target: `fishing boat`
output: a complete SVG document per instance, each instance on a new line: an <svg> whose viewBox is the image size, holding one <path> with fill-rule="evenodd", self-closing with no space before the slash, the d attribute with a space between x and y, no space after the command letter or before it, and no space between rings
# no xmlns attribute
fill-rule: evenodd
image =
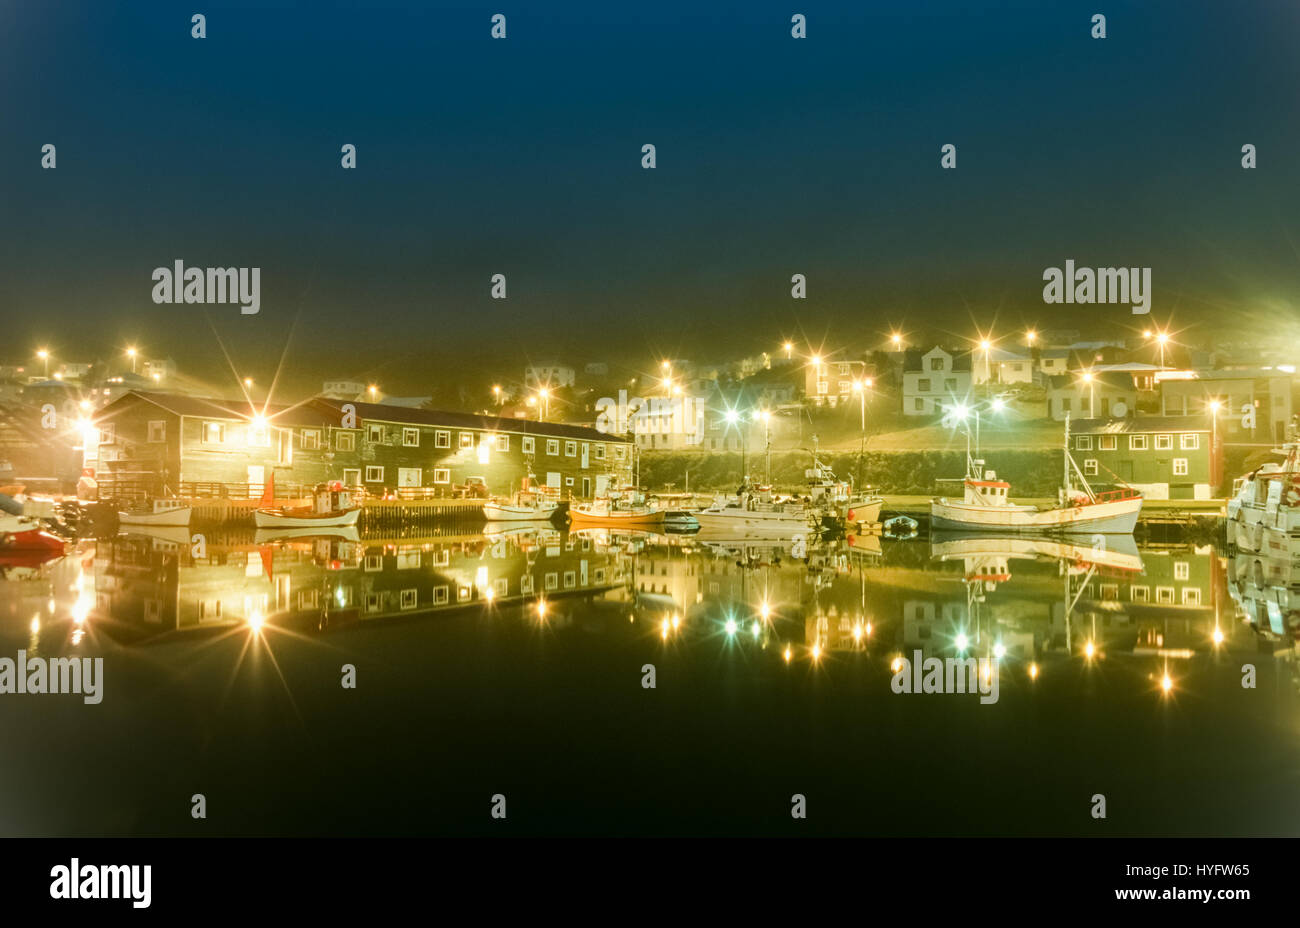
<svg viewBox="0 0 1300 928"><path fill-rule="evenodd" d="M718 536L730 538L758 537L773 538L789 538L795 533L806 533L818 520L820 513L799 500L779 500L766 488L759 488L753 491L746 490L733 497L719 497L709 506L695 513L702 535Z"/></svg>
<svg viewBox="0 0 1300 928"><path fill-rule="evenodd" d="M1282 462L1267 462L1249 474L1234 481L1234 494L1227 504L1228 536L1239 550L1284 560L1289 563L1300 563L1300 443L1292 439L1273 452L1283 457Z"/></svg>
<svg viewBox="0 0 1300 928"><path fill-rule="evenodd" d="M65 541L45 531L40 522L27 516L15 515L6 512L0 514L0 552L7 557L21 552L25 555L35 555L43 560L45 555L60 555L66 552Z"/></svg>
<svg viewBox="0 0 1300 928"><path fill-rule="evenodd" d="M121 526L188 526L192 515L192 507L182 500L162 498L152 500L152 504L117 512Z"/></svg>
<svg viewBox="0 0 1300 928"><path fill-rule="evenodd" d="M641 491L628 488L624 488L586 503L570 504L568 512L570 520L575 526L604 525L637 526L641 527L663 525L665 511L648 503Z"/></svg>
<svg viewBox="0 0 1300 928"><path fill-rule="evenodd" d="M819 508L834 522L846 522L852 525L872 525L878 522L884 502L883 497L864 491L855 492L849 481L839 480L829 466L822 462L814 451L813 466L805 470L808 498L812 506Z"/></svg>
<svg viewBox="0 0 1300 928"><path fill-rule="evenodd" d="M505 521L535 521L551 519L561 508L558 488L535 486L530 475L524 479L521 490L508 499L492 498L484 502L483 511L485 519L490 522Z"/></svg>
<svg viewBox="0 0 1300 928"><path fill-rule="evenodd" d="M1144 501L1141 493L1130 486L1100 493L1093 492L1069 451L1069 418L1065 421L1064 478L1056 506L1043 508L1037 506L1012 503L1008 497L1010 484L997 478L995 471L985 469L983 460L971 457L968 434L966 475L963 479L964 495L960 500L943 497L930 501L931 530L1051 534L1072 533L1132 534Z"/></svg>
<svg viewBox="0 0 1300 928"><path fill-rule="evenodd" d="M336 480L326 484L320 484L314 489L312 506L302 507L259 508L254 511L255 526L260 529L273 528L305 528L316 529L357 525L362 507L353 504L350 490ZM273 484L268 483L263 501L273 494Z"/></svg>

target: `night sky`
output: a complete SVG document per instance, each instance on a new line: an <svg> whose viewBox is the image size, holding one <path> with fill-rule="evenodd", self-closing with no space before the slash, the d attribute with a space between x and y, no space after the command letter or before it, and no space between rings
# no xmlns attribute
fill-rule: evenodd
<svg viewBox="0 0 1300 928"><path fill-rule="evenodd" d="M63 359L106 356L133 342L215 382L224 380L218 333L241 369L266 378L289 340L290 384L313 388L325 374L378 378L393 392L412 392L482 361L507 380L530 357L651 364L656 357L724 358L776 347L782 337L859 352L894 327L955 339L994 324L998 332L1064 323L1110 338L1146 324L1124 306L1044 307L1042 269L1065 263L1153 267L1153 320L1217 336L1224 328L1294 329L1300 219L1300 3L1278 2L997 2L802 3L489 3L0 2L0 303L12 362L47 344ZM152 304L150 271L180 257L192 266L261 266L263 310ZM790 300L790 274L809 275L809 300ZM489 299L489 277L508 275L509 300ZM958 145L958 170L940 170L940 145ZM790 38L791 13L808 15L808 39ZM341 144L358 145L358 170L340 168ZM508 39L488 37L494 12L508 15ZM190 38L192 12L207 14L208 39ZM1241 170L1241 145L1258 146L1259 169ZM1090 38L1090 16L1107 14L1108 39ZM41 170L40 147L57 144L58 169ZM640 146L657 145L658 168L642 171Z"/></svg>

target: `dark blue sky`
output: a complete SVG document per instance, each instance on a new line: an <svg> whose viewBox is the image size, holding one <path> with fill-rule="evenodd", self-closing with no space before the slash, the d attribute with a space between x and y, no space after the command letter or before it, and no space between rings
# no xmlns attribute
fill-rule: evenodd
<svg viewBox="0 0 1300 928"><path fill-rule="evenodd" d="M101 354L134 340L195 370L219 370L214 325L242 367L267 374L298 317L291 358L309 383L328 372L374 376L412 393L449 366L500 354L508 372L526 358L558 353L575 361L721 355L771 347L785 334L860 350L893 326L968 335L978 326L1085 322L1108 336L1146 321L1114 306L1054 311L1041 303L1042 268L1059 264L1152 266L1155 319L1207 327L1294 324L1300 180L1298 5L1293 2L1029 2L769 3L546 4L57 2L0 4L0 301L17 358L46 342L64 357ZM192 265L261 266L263 312L242 318L236 308L153 305L149 272L180 257ZM790 300L789 276L808 274L809 300ZM508 274L509 300L489 299L489 277ZM939 145L958 145L958 170L939 169ZM808 15L809 39L789 38L791 12ZM509 39L489 39L491 13L508 15ZM1242 143L1259 146L1259 170L1239 168ZM58 169L39 169L40 145L58 145ZM189 38L191 13L208 15L208 39ZM342 143L358 145L358 170L339 168ZM1092 13L1107 14L1109 38L1089 38ZM640 145L657 144L658 169L640 169Z"/></svg>

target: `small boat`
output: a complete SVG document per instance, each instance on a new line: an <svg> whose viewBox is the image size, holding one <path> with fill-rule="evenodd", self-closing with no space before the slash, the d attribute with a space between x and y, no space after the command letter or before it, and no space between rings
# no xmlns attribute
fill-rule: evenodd
<svg viewBox="0 0 1300 928"><path fill-rule="evenodd" d="M765 488L758 488L757 492L745 491L734 497L717 497L711 505L695 513L703 533L734 537L759 537L790 538L793 533L808 532L819 514L798 500L778 500Z"/></svg>
<svg viewBox="0 0 1300 928"><path fill-rule="evenodd" d="M571 504L568 511L571 522L576 526L598 525L649 526L661 525L664 521L665 511L648 504L641 491L625 488L620 491L615 491L608 496L598 498L587 503Z"/></svg>
<svg viewBox="0 0 1300 928"><path fill-rule="evenodd" d="M882 536L896 540L903 540L915 537L918 532L919 524L917 520L909 517L900 515L885 521L882 526Z"/></svg>
<svg viewBox="0 0 1300 928"><path fill-rule="evenodd" d="M998 479L993 471L984 469L983 461L971 457L968 443L966 475L963 479L964 497L960 499L937 498L931 501L931 530L991 532L1132 534L1143 503L1142 493L1130 487L1095 494L1069 452L1069 418L1065 424L1064 483L1060 491L1058 505L1049 508L1011 503L1008 498L1009 484ZM1074 486L1074 477L1080 485Z"/></svg>
<svg viewBox="0 0 1300 928"><path fill-rule="evenodd" d="M822 511L833 522L843 521L851 525L873 525L878 522L884 502L882 497L864 492L854 492L849 482L838 479L830 467L822 462L814 451L812 467L804 471L807 482L807 494L811 504Z"/></svg>
<svg viewBox="0 0 1300 928"><path fill-rule="evenodd" d="M260 528L255 531L254 543L258 545L269 544L283 541L324 539L349 541L355 543L361 541L356 526L332 527L307 526L295 528Z"/></svg>
<svg viewBox="0 0 1300 928"><path fill-rule="evenodd" d="M694 513L683 510L667 510L664 515L663 525L666 531L674 533L687 533L700 530L700 523Z"/></svg>
<svg viewBox="0 0 1300 928"><path fill-rule="evenodd" d="M42 561L46 559L45 555L52 556L64 554L66 550L65 541L43 530L39 522L29 517L0 512L0 551L6 558L19 554L36 556Z"/></svg>
<svg viewBox="0 0 1300 928"><path fill-rule="evenodd" d="M508 500L496 498L490 499L484 503L483 513L486 521L537 521L550 519L562 508L557 488L538 486L534 485L531 476L524 478L522 489Z"/></svg>
<svg viewBox="0 0 1300 928"><path fill-rule="evenodd" d="M153 500L152 505L118 512L119 523L124 526L188 526L192 513L192 507L181 500L161 498Z"/></svg>
<svg viewBox="0 0 1300 928"><path fill-rule="evenodd" d="M352 503L351 491L338 481L316 486L313 496L313 505L308 507L259 508L254 511L255 526L260 529L273 528L308 528L314 530L330 527L356 526L361 512L361 507ZM267 492L272 492L270 483Z"/></svg>

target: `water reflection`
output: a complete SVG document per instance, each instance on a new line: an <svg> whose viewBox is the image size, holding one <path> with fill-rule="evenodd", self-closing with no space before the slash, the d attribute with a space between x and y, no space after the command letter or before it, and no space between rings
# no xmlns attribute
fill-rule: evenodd
<svg viewBox="0 0 1300 928"><path fill-rule="evenodd" d="M466 609L543 618L562 624L584 614L617 616L633 636L650 635L677 642L730 639L788 662L856 653L890 664L900 655L988 657L1035 676L1054 660L1146 660L1161 681L1172 663L1226 651L1262 652L1292 661L1300 618L1293 569L1206 546L1137 547L1130 539L1100 538L1093 543L1014 537L938 536L918 542L863 535L808 541L718 541L599 528L572 532L531 525L512 525L490 534L392 538L360 537L354 529L330 536L264 531L191 539L187 531L124 535L80 544L73 555L42 565L8 565L0 593L11 633L21 624L29 650L80 647L90 626L121 644L144 644L213 630L282 628L310 636L353 624L398 618L423 620Z"/></svg>

